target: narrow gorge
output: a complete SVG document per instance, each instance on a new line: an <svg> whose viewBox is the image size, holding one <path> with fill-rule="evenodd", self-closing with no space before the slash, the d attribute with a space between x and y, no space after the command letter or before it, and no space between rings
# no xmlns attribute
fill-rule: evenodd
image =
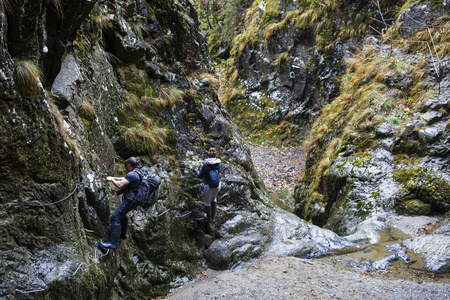
<svg viewBox="0 0 450 300"><path fill-rule="evenodd" d="M0 0L0 299L152 299L164 297L183 299L210 299L215 297L309 299L360 298L398 278L406 282L382 291L402 300L419 288L418 297L447 298L450 284L450 120L450 5L449 1L243 0ZM105 176L126 176L125 159L135 156L143 173L155 173L163 180L155 204L149 209L131 211L128 238L120 241L117 251L102 251L96 246L109 235L111 215L122 200ZM214 147L222 163L217 217L208 225L204 219L203 182L192 172L201 168L210 147ZM383 274L381 282L367 278L368 286L375 289L358 292L358 285L321 293L340 277L353 283L353 275L341 274L339 269L349 270L357 277ZM191 288L192 293L170 295L179 287L194 284L200 277L208 281L204 289L211 290L219 282L215 294ZM249 285L265 286L258 278L271 276L277 274L269 284L271 291L255 290ZM248 277L237 281L229 272L240 274L249 269ZM298 272L288 278L283 277L289 271Z"/></svg>

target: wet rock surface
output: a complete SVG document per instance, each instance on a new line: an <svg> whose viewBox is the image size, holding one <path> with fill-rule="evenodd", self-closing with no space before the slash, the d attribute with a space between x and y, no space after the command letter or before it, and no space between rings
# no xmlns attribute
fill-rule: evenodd
<svg viewBox="0 0 450 300"><path fill-rule="evenodd" d="M330 231L305 222L292 213L277 208L260 210L258 214L252 214L241 211L232 219L222 224L216 233L216 238L206 251L208 266L214 269L232 269L241 268L257 261L262 257L271 256L291 256L307 258L313 258L333 250L345 248L358 248L359 246L341 237Z"/></svg>

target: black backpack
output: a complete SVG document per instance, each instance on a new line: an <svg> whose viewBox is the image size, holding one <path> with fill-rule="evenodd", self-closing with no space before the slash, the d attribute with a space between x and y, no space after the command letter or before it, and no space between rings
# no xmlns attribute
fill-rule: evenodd
<svg viewBox="0 0 450 300"><path fill-rule="evenodd" d="M141 179L136 196L134 202L134 208L141 207L145 210L151 207L155 203L158 193L158 189L161 183L161 179L158 175L154 174L149 175L145 175L139 170L135 170L138 175L139 175Z"/></svg>

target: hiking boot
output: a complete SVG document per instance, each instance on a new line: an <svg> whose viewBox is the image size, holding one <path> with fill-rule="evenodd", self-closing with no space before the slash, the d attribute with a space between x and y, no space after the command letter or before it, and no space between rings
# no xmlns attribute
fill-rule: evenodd
<svg viewBox="0 0 450 300"><path fill-rule="evenodd" d="M99 242L98 246L102 249L109 250L107 249L113 250L117 250L117 244L121 234L121 227L119 226L115 226L113 227L112 228L111 226L109 239L107 243Z"/></svg>

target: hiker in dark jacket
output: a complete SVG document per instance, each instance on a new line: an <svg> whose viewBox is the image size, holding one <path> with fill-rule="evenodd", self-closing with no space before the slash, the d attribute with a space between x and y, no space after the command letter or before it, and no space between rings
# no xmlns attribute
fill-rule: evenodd
<svg viewBox="0 0 450 300"><path fill-rule="evenodd" d="M116 250L119 238L126 239L126 234L128 226L128 218L127 213L133 209L133 203L137 193L141 179L138 173L138 168L137 159L134 157L129 157L126 162L126 167L128 172L125 177L114 177L110 176L106 177L106 180L112 182L119 190L115 193L118 195L123 194L123 200L116 209L111 217L111 223L109 240L107 243L99 242L99 248Z"/></svg>
<svg viewBox="0 0 450 300"><path fill-rule="evenodd" d="M216 151L214 148L210 148L208 152L208 157L202 167L200 171L194 171L199 178L204 178L205 184L204 188L205 214L206 221L209 222L215 217L217 209L217 200L216 198L221 188L221 184L220 180L219 173L221 169L221 163L220 159L216 158Z"/></svg>

